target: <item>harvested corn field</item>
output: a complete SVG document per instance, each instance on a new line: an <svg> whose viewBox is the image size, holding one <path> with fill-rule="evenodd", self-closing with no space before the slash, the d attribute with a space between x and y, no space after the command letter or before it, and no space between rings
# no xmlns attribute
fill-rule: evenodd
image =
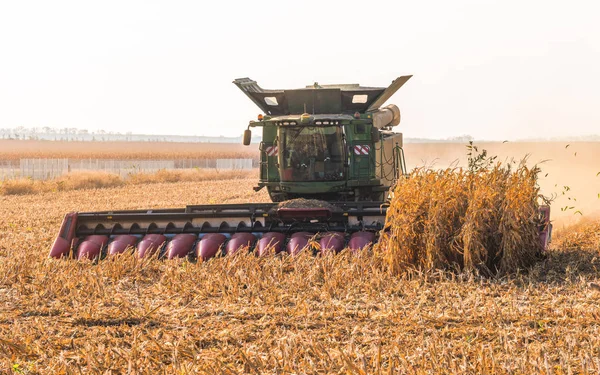
<svg viewBox="0 0 600 375"><path fill-rule="evenodd" d="M253 179L229 181L164 183L90 190L51 192L36 195L0 196L0 367L4 372L37 373L265 373L369 373L416 374L599 373L600 326L599 254L594 243L553 249L528 271L497 278L481 278L469 273L409 271L397 276L387 271L385 259L372 252L321 257L310 256L257 258L249 254L214 259L204 263L191 263L185 260L142 261L130 256L98 263L48 260L46 254L65 211L177 207L187 204L259 202L267 200L265 192L252 193Z"/></svg>

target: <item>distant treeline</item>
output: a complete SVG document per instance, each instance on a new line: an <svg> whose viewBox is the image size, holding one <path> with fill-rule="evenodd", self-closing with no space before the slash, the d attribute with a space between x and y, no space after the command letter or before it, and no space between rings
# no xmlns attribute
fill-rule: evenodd
<svg viewBox="0 0 600 375"><path fill-rule="evenodd" d="M242 135L236 137L216 136L155 135L147 134L134 134L130 132L124 133L100 130L96 131L90 131L86 129L40 127L42 128L28 128L21 126L14 128L0 128L0 139L31 140L68 141L95 141L104 142L115 141L138 142L149 142L224 143L242 143ZM476 139L468 134L441 139L418 138L408 137L403 138L405 143L467 143ZM600 141L600 135L589 135L585 136L558 137L518 139L513 141L526 142L543 142L566 141L596 142ZM263 138L259 135L254 135L251 143L259 143ZM478 142L494 142L494 140L477 139Z"/></svg>
<svg viewBox="0 0 600 375"><path fill-rule="evenodd" d="M31 140L68 141L114 141L159 142L193 142L216 143L242 143L242 136L230 137L220 136L216 137L206 136L157 135L143 134L123 133L99 130L94 132L86 129L68 128L52 128L48 127L36 128L26 128L21 126L14 128L0 128L0 139ZM253 143L257 143L261 141L261 136L256 136L252 138Z"/></svg>

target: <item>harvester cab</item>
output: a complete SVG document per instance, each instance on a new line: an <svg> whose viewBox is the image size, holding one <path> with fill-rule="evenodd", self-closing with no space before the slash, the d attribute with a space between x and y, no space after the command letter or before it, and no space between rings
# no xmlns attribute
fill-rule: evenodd
<svg viewBox="0 0 600 375"><path fill-rule="evenodd" d="M260 144L260 173L257 191L266 187L272 200L278 202L294 198L312 198L330 201L384 201L391 186L406 170L403 151L402 134L393 132L392 128L400 123L400 111L396 105L381 106L412 76L401 76L392 82L389 87L365 87L357 84L325 85L314 84L301 89L271 90L262 89L256 82L248 78L235 79L234 83L263 111L256 121L251 121L244 135L244 144L250 144L251 135L250 128L262 127L262 140Z"/></svg>

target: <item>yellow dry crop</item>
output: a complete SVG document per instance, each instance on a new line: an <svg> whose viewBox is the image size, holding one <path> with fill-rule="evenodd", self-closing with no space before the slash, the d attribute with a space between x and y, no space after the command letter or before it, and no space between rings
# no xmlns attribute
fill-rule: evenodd
<svg viewBox="0 0 600 375"><path fill-rule="evenodd" d="M385 253L388 265L395 272L401 272L410 267L425 269L455 268L479 271L486 274L511 272L529 266L540 254L542 250L538 232L540 221L538 215L539 188L537 184L538 167L529 168L523 163L515 167L499 164L478 170L448 169L438 171L423 169L415 169L408 178L400 180L394 189L385 225L377 250Z"/></svg>

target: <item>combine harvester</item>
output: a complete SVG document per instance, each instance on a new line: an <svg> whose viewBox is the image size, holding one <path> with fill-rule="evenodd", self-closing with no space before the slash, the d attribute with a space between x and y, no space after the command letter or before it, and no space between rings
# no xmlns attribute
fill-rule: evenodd
<svg viewBox="0 0 600 375"><path fill-rule="evenodd" d="M207 205L193 205L178 209L140 210L67 213L49 255L54 258L71 257L79 259L96 259L123 253L132 249L141 257L155 256L169 258L187 257L207 260L215 256L233 254L242 249L252 249L260 256L275 253L286 252L293 255L308 247L325 252L338 252L347 247L354 251L375 242L385 222L386 210L384 203L390 188L399 177L406 174L402 135L391 130L400 123L400 111L396 105L381 106L412 76L402 76L393 81L389 87L364 87L357 84L333 85L312 85L303 89L285 90L264 90L248 77L233 81L263 112L256 121L251 121L243 137L243 145L250 145L252 127L261 127L259 182L254 191L266 188L274 203Z"/></svg>

